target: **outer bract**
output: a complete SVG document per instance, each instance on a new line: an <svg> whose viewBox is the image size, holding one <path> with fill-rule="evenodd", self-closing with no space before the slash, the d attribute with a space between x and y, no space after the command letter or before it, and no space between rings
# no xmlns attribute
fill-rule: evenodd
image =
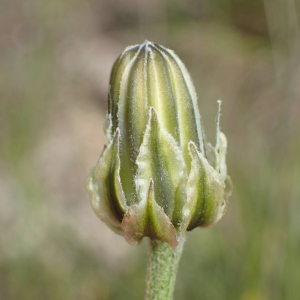
<svg viewBox="0 0 300 300"><path fill-rule="evenodd" d="M87 180L86 187L90 194L91 204L98 217L117 233L123 234L128 243L135 245L139 244L144 236L163 241L173 248L177 245L177 237L182 236L185 232L199 226L204 227L212 226L221 219L225 211L227 197L230 195L230 179L227 175L225 159L227 143L225 135L219 131L219 112L218 115L216 144L214 148L207 142L201 125L195 90L189 74L184 65L174 52L159 45L147 41L143 44L126 48L116 61L111 72L106 133L109 143L105 148L98 162Z"/></svg>

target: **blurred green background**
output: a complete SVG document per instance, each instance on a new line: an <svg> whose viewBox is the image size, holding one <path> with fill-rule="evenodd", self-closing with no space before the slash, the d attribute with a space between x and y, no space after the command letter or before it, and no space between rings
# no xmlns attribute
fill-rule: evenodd
<svg viewBox="0 0 300 300"><path fill-rule="evenodd" d="M199 99L199 105L208 139L213 143L218 99L223 100L221 125L228 138L228 171L234 183L234 190L226 217L213 229L206 230L196 229L190 233L180 265L174 299L245 300L300 300L300 35L299 28L300 2L295 0L150 0L2 0L0 12L0 274L0 300L57 300L110 300L143 299L147 258L147 239L138 247L132 247L104 226L92 211L84 184L85 179L98 158L106 141L102 128L105 115L110 68L116 58L127 45L141 43L146 39L159 43L174 50L185 63L192 76Z"/></svg>

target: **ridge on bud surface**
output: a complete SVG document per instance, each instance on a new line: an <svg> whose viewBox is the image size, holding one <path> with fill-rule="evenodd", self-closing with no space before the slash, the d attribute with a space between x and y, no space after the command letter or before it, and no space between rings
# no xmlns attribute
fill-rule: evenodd
<svg viewBox="0 0 300 300"><path fill-rule="evenodd" d="M220 130L220 100L217 125L216 146L212 147L207 141L201 124L195 89L186 67L174 52L157 44L146 41L142 45L128 46L117 59L112 68L108 100L108 111L105 129L108 144L87 180L86 187L90 194L91 204L98 217L117 233L124 235L127 242L133 245L139 244L144 236L167 242L173 249L177 244L177 238L196 227L210 227L221 219L225 212L227 199L231 193L231 182L227 172L225 156L227 147L226 137Z"/></svg>

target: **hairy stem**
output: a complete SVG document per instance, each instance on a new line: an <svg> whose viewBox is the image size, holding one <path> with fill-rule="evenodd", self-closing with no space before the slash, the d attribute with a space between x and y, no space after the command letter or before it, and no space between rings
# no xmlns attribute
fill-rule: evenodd
<svg viewBox="0 0 300 300"><path fill-rule="evenodd" d="M154 240L150 240L150 246L149 261L147 277L147 281L146 300L172 300L174 288L178 266L182 251L185 238L179 238L179 244L173 250L164 242Z"/></svg>

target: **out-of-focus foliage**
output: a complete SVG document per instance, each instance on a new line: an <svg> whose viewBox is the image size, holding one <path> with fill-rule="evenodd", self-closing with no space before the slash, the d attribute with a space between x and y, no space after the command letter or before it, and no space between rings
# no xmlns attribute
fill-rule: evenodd
<svg viewBox="0 0 300 300"><path fill-rule="evenodd" d="M197 229L188 234L188 240L180 266L174 299L255 300L296 300L300 294L300 120L299 2L295 1L227 0L149 1L97 0L25 1L11 0L1 2L0 17L0 145L0 300L37 299L134 300L143 298L147 243L137 248L129 246L123 240L106 229L93 213L83 183L106 141L101 127L105 116L109 73L115 59L127 45L141 43L146 39L159 43L174 50L182 59L191 73L198 96L200 110L209 140L213 142L215 129L213 120L219 98L223 100L221 124L229 142L228 157L228 171L234 183L234 191L226 217L213 229L205 230Z"/></svg>

